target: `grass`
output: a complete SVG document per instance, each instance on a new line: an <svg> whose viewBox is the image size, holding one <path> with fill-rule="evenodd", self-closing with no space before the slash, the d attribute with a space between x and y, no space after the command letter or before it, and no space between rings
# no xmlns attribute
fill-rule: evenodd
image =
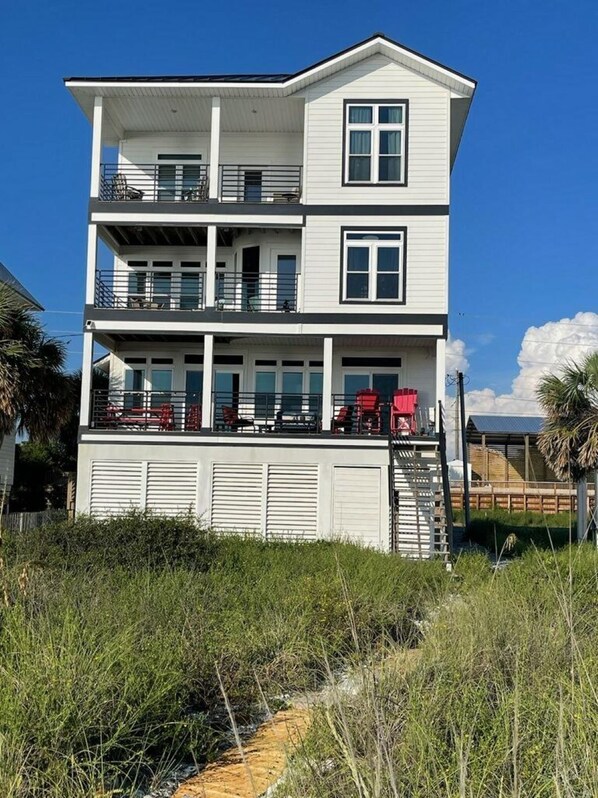
<svg viewBox="0 0 598 798"><path fill-rule="evenodd" d="M485 511L472 511L470 525L467 535L468 539L486 548L496 554L503 552L503 556L518 556L531 549L536 548L544 549L561 548L569 544L571 539L570 529L575 530L575 515L567 512L551 515L527 511L510 513L502 508ZM464 514L461 509L455 513L455 523L464 524Z"/></svg>
<svg viewBox="0 0 598 798"><path fill-rule="evenodd" d="M420 656L409 667L402 658L390 657L381 668L362 671L362 686L355 696L338 696L329 707L320 710L318 720L280 795L290 798L404 798L550 798L583 798L598 795L598 767L594 750L598 731L598 552L587 544L557 553L532 551L493 575L479 558L458 562L456 571L465 564L464 589L438 611L420 648Z"/></svg>
<svg viewBox="0 0 598 798"><path fill-rule="evenodd" d="M274 705L279 695L320 684L328 668L343 668L394 640L411 646L422 636L420 622L430 605L439 601L450 585L442 564L408 562L342 543L284 544L211 536L190 518L167 519L136 514L100 522L82 518L73 525L56 525L5 539L0 574L0 795L4 798L90 798L146 783L176 761L211 759L228 731L222 688L241 723L254 716L263 696Z"/></svg>

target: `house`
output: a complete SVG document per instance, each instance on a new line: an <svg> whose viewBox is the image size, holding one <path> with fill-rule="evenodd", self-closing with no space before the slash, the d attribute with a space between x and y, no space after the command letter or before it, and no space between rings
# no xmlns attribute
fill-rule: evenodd
<svg viewBox="0 0 598 798"><path fill-rule="evenodd" d="M0 446L0 504L4 504L4 497L8 496L12 487L14 474L16 434L5 435ZM8 286L25 305L33 310L42 311L43 307L9 270L5 265L0 262L0 284Z"/></svg>
<svg viewBox="0 0 598 798"><path fill-rule="evenodd" d="M447 328L450 178L476 81L378 34L295 74L69 77L64 83L92 125L91 177L77 509L100 516L139 506L167 514L191 510L216 529L251 532L270 538L345 538L422 557L446 546L439 406L443 403ZM91 394L90 375L97 344L110 351L110 389ZM99 269L98 247L107 247L114 258L111 270Z"/></svg>
<svg viewBox="0 0 598 798"><path fill-rule="evenodd" d="M541 416L471 415L466 426L466 438L468 445L468 458L471 465L473 480L498 483L545 482L557 482L556 478L537 447L537 438L543 427L544 420Z"/></svg>

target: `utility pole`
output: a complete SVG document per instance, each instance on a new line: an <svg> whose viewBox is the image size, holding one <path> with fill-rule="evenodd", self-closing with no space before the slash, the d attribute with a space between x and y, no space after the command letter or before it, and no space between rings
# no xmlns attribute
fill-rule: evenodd
<svg viewBox="0 0 598 798"><path fill-rule="evenodd" d="M460 415L459 410L460 403L459 384L459 373L457 369L455 373L455 381L456 391L454 409L454 432L455 454L455 459L460 460L460 430L459 419Z"/></svg>
<svg viewBox="0 0 598 798"><path fill-rule="evenodd" d="M458 370L457 375L458 394L459 400L457 404L459 411L461 426L462 453L463 473L464 499L465 525L467 530L470 523L470 504L467 451L466 436L465 409L465 403L463 381L463 373Z"/></svg>

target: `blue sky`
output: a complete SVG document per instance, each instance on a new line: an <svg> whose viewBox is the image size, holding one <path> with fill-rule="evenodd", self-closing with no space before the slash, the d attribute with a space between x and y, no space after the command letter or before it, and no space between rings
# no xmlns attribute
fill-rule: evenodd
<svg viewBox="0 0 598 798"><path fill-rule="evenodd" d="M90 146L90 127L63 87L62 78L67 75L232 72L288 72L297 70L379 31L480 81L453 177L451 205L451 333L468 345L470 387L506 391L518 370L515 360L528 327L598 309L596 210L598 160L596 99L598 4L593 0L429 0L425 3L342 0L295 2L213 3L143 0L89 2L25 0L5 6L0 34L0 109L0 258L45 305L47 329L70 342L70 367L79 367L81 311L83 301Z"/></svg>

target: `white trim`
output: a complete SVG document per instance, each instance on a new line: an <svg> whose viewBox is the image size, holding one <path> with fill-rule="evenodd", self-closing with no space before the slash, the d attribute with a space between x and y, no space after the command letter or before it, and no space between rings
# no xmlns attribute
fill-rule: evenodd
<svg viewBox="0 0 598 798"><path fill-rule="evenodd" d="M291 449L295 446L302 448L347 448L388 450L388 439L382 435L378 438L367 436L349 439L338 436L325 437L316 435L304 436L276 434L276 436L262 435L255 433L245 433L218 435L189 435L166 432L161 432L152 436L141 433L114 433L102 431L90 431L81 434L81 443L102 443L113 444L120 443L164 445L189 444L195 446L221 446L242 444L249 449L259 446L282 446ZM433 437L428 440L418 439L418 446L435 447L438 443Z"/></svg>
<svg viewBox="0 0 598 798"><path fill-rule="evenodd" d="M219 96L212 97L211 118L210 143L209 190L209 199L218 199L219 187L220 142L221 120L221 101Z"/></svg>
<svg viewBox="0 0 598 798"><path fill-rule="evenodd" d="M203 359L204 357L203 368L202 412L202 429L210 428L212 419L212 394L213 372L214 336L210 334L206 334L204 338Z"/></svg>
<svg viewBox="0 0 598 798"><path fill-rule="evenodd" d="M87 305L95 305L95 288L97 264L97 225L89 223L88 228L87 257L86 284L85 301Z"/></svg>
<svg viewBox="0 0 598 798"><path fill-rule="evenodd" d="M208 225L207 230L206 265L206 274L204 292L204 306L211 308L215 306L216 274L217 250L217 227L214 225Z"/></svg>
<svg viewBox="0 0 598 798"><path fill-rule="evenodd" d="M81 377L80 418L80 426L89 426L90 420L91 388L92 384L93 362L93 332L83 332L83 353Z"/></svg>
<svg viewBox="0 0 598 798"><path fill-rule="evenodd" d="M301 215L286 216L282 217L274 215L247 215L243 214L227 216L220 214L182 214L163 212L159 214L135 213L130 213L126 211L115 213L114 211L110 213L98 212L91 214L91 221L95 223L108 224L143 224L163 226L170 224L180 224L198 227L213 225L233 227L253 226L260 227L274 227L278 229L293 228L303 228L305 218Z"/></svg>
<svg viewBox="0 0 598 798"><path fill-rule="evenodd" d="M92 130L91 178L90 191L90 198L98 198L99 194L102 145L103 121L103 97L97 95L94 99Z"/></svg>
<svg viewBox="0 0 598 798"><path fill-rule="evenodd" d="M333 402L332 398L333 388L333 337L325 337L323 348L323 377L322 400L322 431L331 431L331 421L333 413Z"/></svg>

